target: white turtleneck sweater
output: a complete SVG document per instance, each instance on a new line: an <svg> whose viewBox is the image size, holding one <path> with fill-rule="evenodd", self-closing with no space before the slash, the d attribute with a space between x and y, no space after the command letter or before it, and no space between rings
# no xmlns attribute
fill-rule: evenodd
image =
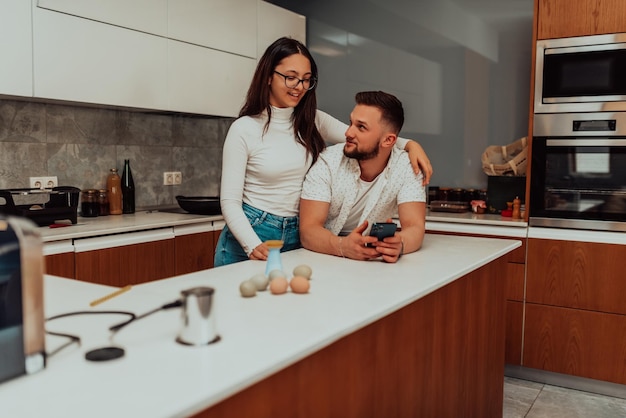
<svg viewBox="0 0 626 418"><path fill-rule="evenodd" d="M311 164L311 158L307 156L306 150L295 138L291 119L293 108L272 108L272 117L267 132L263 132L267 119L267 113L253 117L241 117L232 124L228 132L223 149L221 188L220 196L222 213L229 228L248 255L262 242L252 228L242 209L242 201L258 209L280 216L289 217L298 215L300 195L304 178ZM333 144L344 142L348 126L318 109L316 116L316 126L326 143ZM399 138L396 146L403 149L409 140Z"/></svg>

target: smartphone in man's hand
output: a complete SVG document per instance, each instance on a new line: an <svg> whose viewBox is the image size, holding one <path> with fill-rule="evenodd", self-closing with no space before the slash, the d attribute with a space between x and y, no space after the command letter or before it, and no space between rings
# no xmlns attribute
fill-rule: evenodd
<svg viewBox="0 0 626 418"><path fill-rule="evenodd" d="M386 222L382 223L374 223L371 227L369 235L376 237L378 241L383 241L384 238L393 236L397 229L397 224L392 222ZM371 242L365 245L369 247L375 246Z"/></svg>

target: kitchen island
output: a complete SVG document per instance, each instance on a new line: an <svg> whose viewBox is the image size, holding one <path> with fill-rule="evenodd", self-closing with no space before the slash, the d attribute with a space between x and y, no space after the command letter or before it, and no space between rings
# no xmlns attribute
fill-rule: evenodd
<svg viewBox="0 0 626 418"><path fill-rule="evenodd" d="M9 417L207 416L311 417L454 416L461 414L484 417L501 416L503 395L505 283L503 274L507 254L519 246L519 241L426 234L422 250L404 256L395 264L356 261L299 250L282 254L283 269L287 272L304 262L313 268L310 293L275 295L262 291L252 298L241 298L238 283L265 269L265 262L251 261L143 284L92 309L89 302L110 292L114 288L46 276L46 317L75 310L127 310L140 314L177 299L181 290L208 285L215 289L215 312L220 342L202 347L187 347L174 342L181 323L179 309L158 312L126 327L111 337L106 328L125 317L109 315L71 317L48 322L47 330L79 334L83 340L81 347L71 346L49 358L46 370L7 382L0 386L0 406ZM117 345L127 350L123 359L93 364L84 359L85 351L106 345ZM56 336L47 339L48 352L63 343Z"/></svg>

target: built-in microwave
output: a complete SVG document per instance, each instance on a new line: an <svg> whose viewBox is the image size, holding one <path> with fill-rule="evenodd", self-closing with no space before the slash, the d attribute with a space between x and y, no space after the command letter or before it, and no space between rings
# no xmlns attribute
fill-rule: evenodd
<svg viewBox="0 0 626 418"><path fill-rule="evenodd" d="M599 112L626 111L626 32L616 34L585 36L537 41L536 53L534 113L587 112Z"/></svg>
<svg viewBox="0 0 626 418"><path fill-rule="evenodd" d="M535 114L532 146L529 225L536 226L615 231L626 231L626 112Z"/></svg>

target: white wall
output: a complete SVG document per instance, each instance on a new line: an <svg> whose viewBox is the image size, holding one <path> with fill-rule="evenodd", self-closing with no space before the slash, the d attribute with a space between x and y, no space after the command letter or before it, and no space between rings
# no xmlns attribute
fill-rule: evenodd
<svg viewBox="0 0 626 418"><path fill-rule="evenodd" d="M481 156L488 145L505 145L527 135L532 32L532 16L518 23L495 28L466 18L447 1L441 4L440 0L418 0L411 2L393 2L403 7L390 10L382 0L359 2L360 7L350 8L356 0L301 2L294 0L272 0L308 17L307 42L317 62L320 74L318 93L319 108L346 122L354 103L354 93L360 90L380 89L396 94L405 105L406 121L402 135L420 141L435 167L431 185L472 188L486 188L488 176L482 172Z"/></svg>

